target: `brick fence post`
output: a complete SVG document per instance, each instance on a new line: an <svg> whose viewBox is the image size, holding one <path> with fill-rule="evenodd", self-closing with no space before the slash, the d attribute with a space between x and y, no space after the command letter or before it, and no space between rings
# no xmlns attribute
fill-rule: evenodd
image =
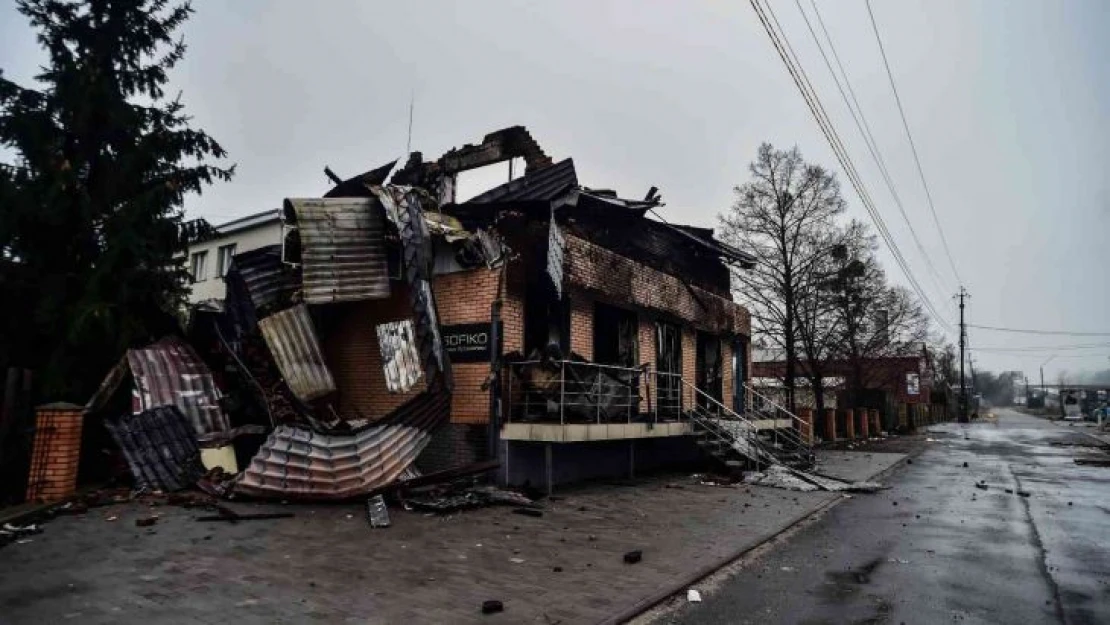
<svg viewBox="0 0 1110 625"><path fill-rule="evenodd" d="M846 439L850 440L855 439L855 411L850 408L845 410Z"/></svg>
<svg viewBox="0 0 1110 625"><path fill-rule="evenodd" d="M877 409L873 409L870 411L870 415L872 423L872 434L875 436L879 436L882 432L882 428L880 411Z"/></svg>
<svg viewBox="0 0 1110 625"><path fill-rule="evenodd" d="M859 412L859 434L861 438L866 439L870 438L870 411L867 409L861 409Z"/></svg>
<svg viewBox="0 0 1110 625"><path fill-rule="evenodd" d="M900 428L904 429L908 428L909 424L908 419L908 406L904 403L899 403L898 406L898 424Z"/></svg>
<svg viewBox="0 0 1110 625"><path fill-rule="evenodd" d="M53 403L36 408L35 433L26 496L27 501L50 502L64 500L76 494L78 464L80 456L84 407L63 403Z"/></svg>
<svg viewBox="0 0 1110 625"><path fill-rule="evenodd" d="M834 409L825 409L825 437L828 442L832 442L836 440L837 436L836 417L837 411Z"/></svg>
<svg viewBox="0 0 1110 625"><path fill-rule="evenodd" d="M798 416L801 421L800 428L800 435L802 440L808 445L813 445L813 409L809 408L799 408Z"/></svg>

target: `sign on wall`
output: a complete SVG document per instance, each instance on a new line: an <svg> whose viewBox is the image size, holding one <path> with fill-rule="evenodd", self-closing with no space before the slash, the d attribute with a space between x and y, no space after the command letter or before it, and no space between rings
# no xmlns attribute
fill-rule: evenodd
<svg viewBox="0 0 1110 625"><path fill-rule="evenodd" d="M920 392L920 375L916 373L906 373L906 379L907 395L918 395Z"/></svg>
<svg viewBox="0 0 1110 625"><path fill-rule="evenodd" d="M449 325L441 326L442 340L450 360L454 363L479 362L486 362L490 361L491 323L482 323Z"/></svg>

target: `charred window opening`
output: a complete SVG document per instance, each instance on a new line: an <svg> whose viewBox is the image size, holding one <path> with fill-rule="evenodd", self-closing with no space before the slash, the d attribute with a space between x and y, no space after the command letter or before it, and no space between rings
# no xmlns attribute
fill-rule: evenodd
<svg viewBox="0 0 1110 625"><path fill-rule="evenodd" d="M701 332L697 332L695 376L697 388L705 394L698 394L698 406L714 412L718 410L722 397L723 384L720 341L719 337Z"/></svg>
<svg viewBox="0 0 1110 625"><path fill-rule="evenodd" d="M635 313L601 303L595 303L593 326L593 340L594 362L598 363L630 368L638 365L638 320Z"/></svg>
<svg viewBox="0 0 1110 625"><path fill-rule="evenodd" d="M682 336L681 327L673 323L659 322L656 325L656 357L657 383L657 397L659 416L665 418L679 418L681 410Z"/></svg>
<svg viewBox="0 0 1110 625"><path fill-rule="evenodd" d="M543 279L528 281L525 291L524 318L524 341L525 353L530 355L537 352L552 355L557 349L559 359L566 358L569 354L570 307L568 298L556 299L550 285Z"/></svg>

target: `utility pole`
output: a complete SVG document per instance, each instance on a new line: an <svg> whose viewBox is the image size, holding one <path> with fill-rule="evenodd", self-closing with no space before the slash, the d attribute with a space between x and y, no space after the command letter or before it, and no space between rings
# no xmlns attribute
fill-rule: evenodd
<svg viewBox="0 0 1110 625"><path fill-rule="evenodd" d="M960 347L960 394L958 406L958 421L962 423L968 423L967 404L967 394L965 372L966 328L964 311L965 309L965 299L969 297L965 288L961 286L957 295L959 302L960 322L959 349Z"/></svg>

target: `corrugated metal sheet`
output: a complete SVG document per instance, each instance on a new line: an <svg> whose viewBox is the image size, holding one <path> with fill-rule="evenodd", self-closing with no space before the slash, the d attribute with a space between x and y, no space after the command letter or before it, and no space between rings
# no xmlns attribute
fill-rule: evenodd
<svg viewBox="0 0 1110 625"><path fill-rule="evenodd" d="M416 347L413 323L410 319L379 324L376 329L387 388L391 392L406 392L412 389L422 377L422 371L419 354Z"/></svg>
<svg viewBox="0 0 1110 625"><path fill-rule="evenodd" d="M311 304L318 304L388 298L390 294L384 235L385 219L381 205L372 198L322 198L318 199L286 199L284 204L295 212L301 247L302 278L305 301Z"/></svg>
<svg viewBox="0 0 1110 625"><path fill-rule="evenodd" d="M326 363L306 305L300 304L291 308L274 314L259 321L259 327L282 376L292 392L304 402L335 392L336 387L333 377Z"/></svg>
<svg viewBox="0 0 1110 625"><path fill-rule="evenodd" d="M310 499L344 499L362 495L396 480L414 461L430 440L432 431L449 419L450 394L442 391L423 393L406 403L385 419L364 429L349 433L322 433L298 426L284 425L275 429L234 485L233 493L250 496Z"/></svg>
<svg viewBox="0 0 1110 625"><path fill-rule="evenodd" d="M234 279L240 279L256 311L264 311L282 301L295 291L301 285L297 272L281 261L281 245L273 245L236 254L227 279L229 283Z"/></svg>
<svg viewBox="0 0 1110 625"><path fill-rule="evenodd" d="M105 421L105 425L123 453L139 489L173 491L184 489L195 483L205 472L193 431L184 415L177 406L160 406L143 412Z"/></svg>
<svg viewBox="0 0 1110 625"><path fill-rule="evenodd" d="M556 199L579 185L572 159L568 158L560 162L533 172L489 190L471 199L466 203L482 203L524 201L548 201Z"/></svg>
<svg viewBox="0 0 1110 625"><path fill-rule="evenodd" d="M221 395L208 368L191 347L180 339L171 336L144 348L129 350L126 356L134 381L139 411L148 410L161 406L176 405L191 424L198 436L227 430L229 426L227 417L219 403Z"/></svg>

